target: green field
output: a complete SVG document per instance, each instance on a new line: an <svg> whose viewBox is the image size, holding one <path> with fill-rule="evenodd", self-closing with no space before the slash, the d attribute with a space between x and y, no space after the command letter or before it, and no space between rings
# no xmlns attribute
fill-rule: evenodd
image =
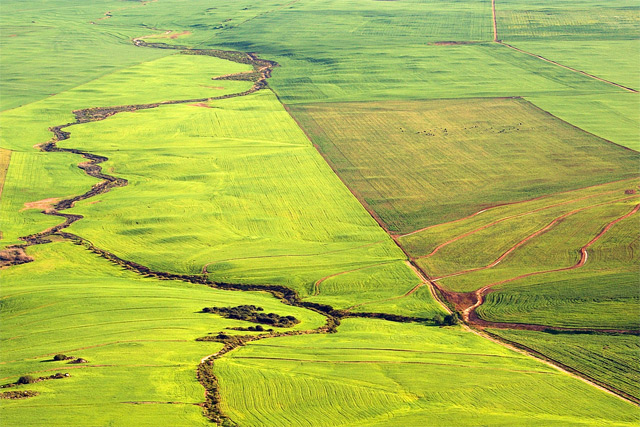
<svg viewBox="0 0 640 427"><path fill-rule="evenodd" d="M228 397L223 406L233 419L246 426L277 426L288 425L325 426L327 418L336 426L416 426L462 425L477 426L480 419L484 425L559 425L634 425L640 415L636 407L599 391L552 368L458 328L441 328L396 324L375 320L349 319L344 321L338 334L283 338L252 343L220 360L216 365L223 394ZM544 396L544 399L532 399L533 395Z"/></svg>
<svg viewBox="0 0 640 427"><path fill-rule="evenodd" d="M564 218L543 233L530 240L512 252L497 265L478 266L477 270L470 271L466 270L450 272L441 276L436 274L443 270L433 269L437 276L442 278L437 281L450 289L458 291L471 291L490 284L513 278L520 275L563 268L575 265L580 259L580 248L584 246L602 230L603 226L630 212L639 202L640 198L636 197L633 199L591 208ZM622 244L617 249L623 253L628 250L626 245ZM424 263L419 263L426 268L432 264L426 259ZM586 266L590 266L597 261L587 259ZM628 225L637 224L637 218L633 217ZM616 225L612 232L619 228L623 228L623 225ZM612 264L606 263L609 267L614 268Z"/></svg>
<svg viewBox="0 0 640 427"><path fill-rule="evenodd" d="M640 354L640 344L637 336L610 335L558 334L550 334L541 332L506 330L494 330L491 332L504 338L521 343L571 367L587 374L592 378L610 385L637 398L640 397L640 372L637 361Z"/></svg>
<svg viewBox="0 0 640 427"><path fill-rule="evenodd" d="M195 426L199 425L244 426L635 426L640 420L638 380L640 298L638 291L640 102L639 7L624 0L496 1L497 43L494 39L492 1L238 0L93 0L79 4L54 0L28 3L6 0L0 8L0 265L8 264L22 238L60 224L64 218L50 215L56 202L85 193L100 181L79 154L38 150L55 135L49 128L75 122L77 110L129 106L128 111L69 127L57 146L107 157L101 170L128 183L78 202L63 213L83 216L66 229L84 243L75 245L60 233L25 249L32 262L0 267L0 387L26 375L37 377L67 372L71 376L3 389L0 404L1 426ZM257 334L254 323L204 312L203 308L251 305L301 321L290 328L274 328L289 335L257 339L220 356L223 343L196 339ZM481 328L531 350L534 356L566 367L572 375L472 329ZM219 394L207 394L198 365L210 359ZM180 50L185 48L234 50L229 60ZM434 327L459 318L438 301L444 298L468 325ZM34 397L8 400L6 390L38 392ZM87 359L78 365L52 359L57 353ZM278 63L263 69L255 56ZM468 311L478 296L477 319ZM261 72L266 81L248 81ZM263 284L273 293L253 291Z"/></svg>
<svg viewBox="0 0 640 427"><path fill-rule="evenodd" d="M608 143L549 116L521 99L478 99L411 102L349 103L289 106L294 116L356 195L370 206L393 233L408 233L421 228L464 217L489 206L523 200L547 194L608 182L637 174L637 154Z"/></svg>
<svg viewBox="0 0 640 427"><path fill-rule="evenodd" d="M311 311L284 305L267 294L215 290L199 285L150 279L122 270L82 248L68 243L55 243L30 249L37 261L2 271L2 362L0 366L0 384L9 383L26 374L37 376L68 372L72 377L18 387L41 392L40 396L24 401L1 401L0 418L4 426L102 426L106 425L175 426L209 425L197 404L204 401L203 389L195 377L195 370L201 358L220 349L222 344L211 342L195 342L195 338L220 331L227 327L250 326L248 322L221 318L199 312L205 307L253 304L283 315L293 315L302 321L294 329L314 329L325 323L323 317ZM58 353L85 358L89 363L78 365L50 361Z"/></svg>

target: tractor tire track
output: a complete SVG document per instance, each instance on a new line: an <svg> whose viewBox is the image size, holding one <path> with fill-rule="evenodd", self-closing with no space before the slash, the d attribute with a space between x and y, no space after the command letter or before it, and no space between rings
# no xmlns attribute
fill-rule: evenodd
<svg viewBox="0 0 640 427"><path fill-rule="evenodd" d="M622 333L631 333L638 334L638 331L631 331L618 329L604 330L606 329L580 328L551 328L547 326L496 322L487 321L479 318L476 311L478 307L484 303L486 294L494 287L502 284L537 275L571 270L580 268L584 266L588 258L588 254L587 249L600 239L601 237L615 225L621 221L637 213L640 209L640 204L637 204L631 211L605 225L599 233L586 244L580 248L580 260L572 266L560 268L533 272L521 275L487 285L479 289L474 292L476 302L463 310L462 313L464 320L475 325L483 327L524 329L535 330L547 329L570 330L586 330Z"/></svg>
<svg viewBox="0 0 640 427"><path fill-rule="evenodd" d="M474 217L487 211L501 207L522 204L552 197L557 195L570 193L603 186L616 183L638 179L638 177L634 177L630 178L625 178L604 183L591 185L570 190L561 191L532 198L518 201L501 203L489 206L467 216L453 220L428 226L403 234L392 234L393 239L401 238L417 234L430 229L441 226L461 222ZM580 130L584 132L583 129L575 128ZM548 114L545 110L540 110Z"/></svg>
<svg viewBox="0 0 640 427"><path fill-rule="evenodd" d="M390 264L400 260L393 260L364 266L336 273L323 277L314 283L314 291L313 296L316 296L320 294L320 285L325 281L331 278L361 270L378 266Z"/></svg>
<svg viewBox="0 0 640 427"><path fill-rule="evenodd" d="M619 192L621 190L613 190L607 192L586 196L580 198L562 202L546 206L529 211L501 218L470 231L457 236L439 245L428 254L423 256L415 257L418 259L428 258L436 254L441 249L457 241L505 221L543 211L551 208L573 203L591 198Z"/></svg>
<svg viewBox="0 0 640 427"><path fill-rule="evenodd" d="M580 212L602 206L613 204L619 202L637 198L637 196L632 196L576 209L566 213L554 219L544 227L527 236L508 249L495 260L486 266L475 268L465 270L448 274L431 279L437 281L445 278L463 275L473 272L489 269L494 267L504 260L511 253L531 240L547 232L553 228L564 219Z"/></svg>
<svg viewBox="0 0 640 427"><path fill-rule="evenodd" d="M153 270L148 267L119 257L111 252L98 247L88 240L64 230L84 216L60 212L74 206L76 202L94 197L116 188L128 185L127 180L104 173L100 164L108 161L107 157L72 148L59 148L56 143L69 139L71 135L66 129L75 125L104 120L116 114L160 107L164 105L197 103L245 96L265 88L272 71L278 64L273 61L261 59L254 54L213 49L192 49L181 46L171 46L160 43L148 43L139 38L133 40L134 45L141 47L181 50L183 54L212 56L253 66L254 72L233 74L217 78L250 81L254 84L247 91L214 97L182 100L163 101L154 103L91 108L73 111L75 121L48 128L54 135L52 139L35 147L44 152L63 152L76 154L87 160L77 164L87 175L101 180L85 193L58 201L41 212L46 215L58 216L65 219L62 223L37 233L22 237L24 244L10 246L0 252L0 268L7 268L11 266L33 261L25 252L28 247L52 242L52 238L67 240L82 246L112 263L142 276L165 280L173 280L205 285L217 289L237 291L257 291L269 293L283 303L313 311L327 318L325 325L310 331L277 332L254 336L245 336L240 342L226 343L222 350L202 358L197 370L197 378L205 390L205 401L202 405L205 416L219 425L229 419L221 410L217 379L213 372L213 361L230 351L248 342L261 339L301 334L336 332L341 318L346 317L376 318L399 322L431 322L433 319L395 315L384 313L347 313L327 305L304 301L296 291L281 285L251 285L215 282L202 275L177 274ZM200 341L208 341L207 336ZM89 365L95 367L104 365Z"/></svg>

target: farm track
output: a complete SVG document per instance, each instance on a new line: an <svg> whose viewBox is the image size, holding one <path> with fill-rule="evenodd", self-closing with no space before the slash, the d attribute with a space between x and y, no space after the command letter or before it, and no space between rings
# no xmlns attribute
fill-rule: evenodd
<svg viewBox="0 0 640 427"><path fill-rule="evenodd" d="M428 258L436 254L441 249L459 240L491 227L505 221L543 211L555 207L573 203L595 197L620 192L617 190L586 196L580 198L545 206L532 210L512 215L498 219L475 229L457 236L439 245L428 254L423 256L416 257L416 259Z"/></svg>
<svg viewBox="0 0 640 427"><path fill-rule="evenodd" d="M488 210L508 205L514 205L547 198L560 194L570 193L581 190L598 187L618 182L629 181L636 178L627 178L570 190L566 190L529 199L490 206L465 217L440 224L436 224L404 234L399 235L391 232L388 227L364 199L344 180L328 157L311 138L285 105L291 117L303 131L314 147L345 186L367 211L370 215L389 235L398 247L406 255L408 265L429 289L431 294L444 310L450 313L457 311L459 301L463 301L470 305L474 303L470 298L469 294L462 294L448 291L444 289L431 279L429 275L420 267L399 240L402 237L412 235L445 224L457 223L476 216ZM520 343L511 343L506 340L491 336L485 331L484 327L472 322L476 320L481 321L477 316L473 319L469 319L467 329L485 338L516 351L524 353L554 367L591 385L626 401L636 404L640 404L640 400L610 385L597 380L582 372ZM551 331L570 333L638 333L635 331L602 330L593 328L563 328L529 324L503 324L495 322L492 326L497 329L521 329ZM403 298L406 294L395 298ZM363 313L359 313L361 318Z"/></svg>
<svg viewBox="0 0 640 427"><path fill-rule="evenodd" d="M573 210L557 217L544 227L527 236L508 249L495 260L486 266L469 269L444 275L442 276L433 278L432 280L437 281L441 279L462 275L477 271L480 271L492 268L496 266L506 258L511 253L531 240L547 232L553 228L559 223L568 217L576 214L580 212L594 208L632 199L637 198L637 196L632 196L588 206Z"/></svg>
<svg viewBox="0 0 640 427"><path fill-rule="evenodd" d="M435 224L402 234L391 234L393 238L401 238L417 234L436 227L457 223L470 219L487 211L501 207L523 204L529 202L540 200L563 194L571 193L579 191L603 186L620 182L629 181L638 179L636 176L631 178L626 178L612 181L569 190L561 191L532 198L510 202L502 203L489 206L464 217L441 223ZM575 128L583 132L586 132L579 128ZM543 110L540 110L547 114L551 115ZM386 231L386 225L384 228ZM557 117L550 115L555 118Z"/></svg>
<svg viewBox="0 0 640 427"><path fill-rule="evenodd" d="M576 328L563 328L557 327L551 328L547 326L511 323L491 322L478 318L476 311L479 306L483 304L486 294L494 287L502 284L536 275L572 270L580 268L584 266L588 258L588 254L587 249L597 241L610 229L619 222L631 216L640 210L640 204L637 204L631 211L605 225L598 234L594 237L586 244L580 248L580 258L578 262L572 266L528 273L487 285L475 291L474 294L475 303L470 306L465 308L462 312L464 319L468 322L481 327L503 328L535 330L539 331L548 329L552 329L560 331L592 331L616 333L640 334L640 331L634 330L610 329Z"/></svg>

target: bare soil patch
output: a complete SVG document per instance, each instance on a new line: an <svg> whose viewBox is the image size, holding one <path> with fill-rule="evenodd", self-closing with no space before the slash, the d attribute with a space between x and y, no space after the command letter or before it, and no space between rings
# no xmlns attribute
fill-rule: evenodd
<svg viewBox="0 0 640 427"><path fill-rule="evenodd" d="M41 200L32 202L28 202L24 204L24 208L20 210L22 211L32 209L38 209L42 210L46 212L50 212L54 210L54 205L63 198L49 198Z"/></svg>

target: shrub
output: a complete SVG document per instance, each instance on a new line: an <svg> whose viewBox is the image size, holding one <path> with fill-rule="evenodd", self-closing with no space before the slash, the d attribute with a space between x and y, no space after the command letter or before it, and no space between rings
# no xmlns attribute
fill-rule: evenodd
<svg viewBox="0 0 640 427"><path fill-rule="evenodd" d="M264 313L264 308L251 305L241 305L234 307L206 307L202 309L202 312L207 313L214 313L226 318L247 321L255 323L271 325L277 327L291 327L301 322L298 319L291 315L285 316L281 316L276 313Z"/></svg>
<svg viewBox="0 0 640 427"><path fill-rule="evenodd" d="M24 375L26 376L22 376L15 382L18 384L31 384L36 382L36 379L29 375Z"/></svg>
<svg viewBox="0 0 640 427"><path fill-rule="evenodd" d="M63 354L56 354L53 359L53 360L57 361L66 360L67 358L67 356Z"/></svg>

